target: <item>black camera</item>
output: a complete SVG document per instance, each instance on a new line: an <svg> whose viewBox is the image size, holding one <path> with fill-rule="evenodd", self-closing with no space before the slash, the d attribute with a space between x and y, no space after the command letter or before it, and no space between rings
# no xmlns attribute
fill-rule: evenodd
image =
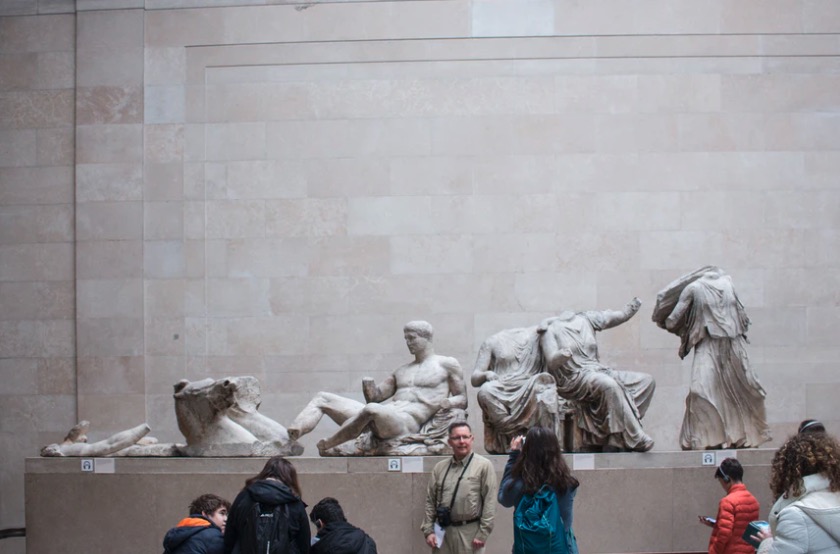
<svg viewBox="0 0 840 554"><path fill-rule="evenodd" d="M449 526L452 521L451 516L451 512L450 507L446 506L438 506L436 509L436 518L438 523L440 527L444 528Z"/></svg>

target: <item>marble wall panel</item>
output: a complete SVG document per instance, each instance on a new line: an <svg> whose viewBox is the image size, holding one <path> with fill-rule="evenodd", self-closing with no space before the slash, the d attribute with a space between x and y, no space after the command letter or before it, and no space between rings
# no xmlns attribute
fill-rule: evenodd
<svg viewBox="0 0 840 554"><path fill-rule="evenodd" d="M185 129L183 125L177 124L144 125L144 145L143 153L145 162L160 163L181 162L184 155L184 141Z"/></svg>
<svg viewBox="0 0 840 554"><path fill-rule="evenodd" d="M0 304L4 308L0 318L6 320L66 319L72 319L75 314L74 310L75 304L74 300L75 294L72 282L68 280L60 281L22 281L0 282Z"/></svg>
<svg viewBox="0 0 840 554"><path fill-rule="evenodd" d="M272 278L269 283L269 300L271 313L302 313L341 314L349 312L350 299L360 296L359 289L380 289L370 282L377 283L381 281L364 277L306 276L304 277L294 277Z"/></svg>
<svg viewBox="0 0 840 554"><path fill-rule="evenodd" d="M807 344L819 347L826 347L836 344L836 335L833 331L840 320L840 310L835 306L813 306L808 308L807 313L807 322L806 327L807 331Z"/></svg>
<svg viewBox="0 0 840 554"><path fill-rule="evenodd" d="M78 126L76 133L77 155L77 162L84 163L101 164L135 162L142 162L143 129L141 125L118 124L114 125L102 125Z"/></svg>
<svg viewBox="0 0 840 554"><path fill-rule="evenodd" d="M242 239L223 241L221 252L224 256L225 263L223 271L223 275L231 277L245 277L249 276L272 277L280 277L306 275L310 254L308 248L308 241L302 238L292 237L291 238L251 239Z"/></svg>
<svg viewBox="0 0 840 554"><path fill-rule="evenodd" d="M307 242L310 249L308 270L307 274L312 276L339 275L359 276L373 279L389 273L394 256L392 251L393 245L389 240L383 237L339 237L335 238L315 238Z"/></svg>
<svg viewBox="0 0 840 554"><path fill-rule="evenodd" d="M135 201L142 199L143 189L143 166L138 163L93 163L87 164L81 163L76 165L76 197L79 202L110 201Z"/></svg>
<svg viewBox="0 0 840 554"><path fill-rule="evenodd" d="M138 202L99 202L79 203L76 209L76 233L78 241L104 241L127 240L139 240L143 238L143 221L144 217L143 206Z"/></svg>
<svg viewBox="0 0 840 554"><path fill-rule="evenodd" d="M143 200L151 202L176 201L184 199L184 167L179 162L170 162L168 163L147 163L143 168Z"/></svg>
<svg viewBox="0 0 840 554"><path fill-rule="evenodd" d="M586 114L559 114L553 115L512 117L503 115L453 120L446 118L433 119L433 154L481 155L507 155L558 154L564 152L590 152L596 149L596 131L593 118Z"/></svg>
<svg viewBox="0 0 840 554"><path fill-rule="evenodd" d="M157 240L180 239L184 237L184 207L182 203L178 202L145 202L143 208L144 228L144 237L151 240Z"/></svg>
<svg viewBox="0 0 840 554"><path fill-rule="evenodd" d="M147 85L179 85L184 84L186 58L186 52L184 48L177 47L163 48L145 47L145 59L144 82Z"/></svg>
<svg viewBox="0 0 840 554"><path fill-rule="evenodd" d="M68 89L60 89L58 90L24 91L0 92L0 128L11 129L27 129L48 128L72 125L73 119L71 107L73 102L73 91Z"/></svg>
<svg viewBox="0 0 840 554"><path fill-rule="evenodd" d="M0 244L41 243L50 243L71 241L73 237L72 212L72 206L57 204L48 204L46 205L26 205L0 206Z"/></svg>
<svg viewBox="0 0 840 554"><path fill-rule="evenodd" d="M270 121L265 124L265 151L281 159L301 159L325 157L339 158L352 157L404 156L431 153L432 127L428 121L416 119L375 119L347 120L326 120L278 122ZM257 154L261 151L256 143L240 154ZM229 153L220 159L231 159ZM259 139L259 129L253 131ZM241 124L252 126L261 124Z"/></svg>
<svg viewBox="0 0 840 554"><path fill-rule="evenodd" d="M78 279L77 284L77 317L82 318L117 318L121 317L132 318L143 317L143 291L142 282L138 279L86 280Z"/></svg>
<svg viewBox="0 0 840 554"><path fill-rule="evenodd" d="M156 356L184 356L185 352L186 323L184 318L146 318L144 334L144 352Z"/></svg>
<svg viewBox="0 0 840 554"><path fill-rule="evenodd" d="M11 130L6 130L0 129L0 165L7 167L24 167L36 165L37 159L37 147L36 140L37 134L35 129Z"/></svg>
<svg viewBox="0 0 840 554"><path fill-rule="evenodd" d="M269 354L300 354L307 351L310 335L309 331L311 323L303 316L278 314L271 317L226 318L216 318L211 320L211 325L221 326L225 333L225 342L220 345L221 349L220 353L231 355L242 355L263 356Z"/></svg>
<svg viewBox="0 0 840 554"><path fill-rule="evenodd" d="M532 272L516 275L514 285L514 296L518 305L525 311L534 311L547 310L559 313L564 310L584 311L596 308L596 282L593 274L579 271L566 273L544 273Z"/></svg>
<svg viewBox="0 0 840 554"><path fill-rule="evenodd" d="M0 201L5 206L25 204L65 204L73 199L73 167L64 167L33 167L29 168L5 167L0 167Z"/></svg>
<svg viewBox="0 0 840 554"><path fill-rule="evenodd" d="M352 197L383 196L390 192L391 183L390 176L390 165L386 160L358 158L340 158L336 159L317 159L304 161L305 189L306 196L313 197Z"/></svg>
<svg viewBox="0 0 840 554"><path fill-rule="evenodd" d="M46 51L37 54L37 73L35 87L41 89L73 88L75 84L74 71L75 73L75 57L72 51Z"/></svg>
<svg viewBox="0 0 840 554"><path fill-rule="evenodd" d="M76 123L80 125L134 123L141 123L143 119L143 110L145 99L141 87L94 86L92 87L79 87L76 91Z"/></svg>
<svg viewBox="0 0 840 554"><path fill-rule="evenodd" d="M91 422L91 432L87 435L93 440L102 440L111 434L115 430L122 430L137 426L145 421L145 396L143 392L136 394L84 394L80 391L77 397L78 413L79 419L85 419Z"/></svg>
<svg viewBox="0 0 840 554"><path fill-rule="evenodd" d="M96 318L80 319L77 323L77 343L78 355L86 357L109 356L140 356L143 352L143 335L144 327L142 318L112 317L114 318Z"/></svg>
<svg viewBox="0 0 840 554"><path fill-rule="evenodd" d="M67 279L72 275L73 259L73 249L71 243L40 243L20 244L0 245L0 281L59 281Z"/></svg>
<svg viewBox="0 0 840 554"><path fill-rule="evenodd" d="M265 202L265 236L305 236L322 237L341 236L347 234L347 200L341 198L315 199L270 200Z"/></svg>
<svg viewBox="0 0 840 554"><path fill-rule="evenodd" d="M144 282L143 307L145 315L153 318L180 317L187 315L188 282L183 279L152 279Z"/></svg>
<svg viewBox="0 0 840 554"><path fill-rule="evenodd" d="M100 357L82 357L78 357L79 381L78 385L80 390L95 390L104 395L117 394L136 394L143 393L144 361L142 356Z"/></svg>
<svg viewBox="0 0 840 554"><path fill-rule="evenodd" d="M61 128L39 129L36 132L36 158L37 164L44 166L55 166L62 165L67 166L71 164L74 158L74 130L68 126Z"/></svg>
<svg viewBox="0 0 840 554"><path fill-rule="evenodd" d="M117 278L143 277L143 268L136 263L144 257L144 244L140 241L89 241L76 244L76 275L78 279Z"/></svg>
<svg viewBox="0 0 840 554"><path fill-rule="evenodd" d="M614 34L621 29L623 33L630 29L636 32L656 34L666 29L676 33L686 32L690 29L703 33L715 33L720 30L721 2L708 2L702 9L694 3L685 1L671 2L661 0L646 2L644 12L638 12L620 1L610 0L599 0L582 4L565 0L557 3L555 10L555 32L559 34L578 34L582 28L593 34ZM603 9L615 16L615 21L601 16Z"/></svg>
<svg viewBox="0 0 840 554"><path fill-rule="evenodd" d="M145 122L149 124L180 123L185 122L185 92L183 87L179 86L147 86L145 90L144 100L145 116Z"/></svg>
<svg viewBox="0 0 840 554"><path fill-rule="evenodd" d="M207 279L207 308L208 316L225 318L238 317L263 317L272 315L269 300L270 281L266 278L241 278L237 279Z"/></svg>
<svg viewBox="0 0 840 554"><path fill-rule="evenodd" d="M144 241L143 246L143 274L146 278L155 279L169 279L185 277L185 262L183 242L178 240L160 240L158 241Z"/></svg>
<svg viewBox="0 0 840 554"><path fill-rule="evenodd" d="M0 50L14 52L49 52L53 51L70 52L74 51L75 33L74 28L75 24L74 18L63 15L47 15L35 17L4 18L0 23Z"/></svg>
<svg viewBox="0 0 840 554"><path fill-rule="evenodd" d="M454 235L438 235L434 236L394 236L390 238L391 260L391 272L397 274L469 273L473 271L473 255L474 247L471 237Z"/></svg>

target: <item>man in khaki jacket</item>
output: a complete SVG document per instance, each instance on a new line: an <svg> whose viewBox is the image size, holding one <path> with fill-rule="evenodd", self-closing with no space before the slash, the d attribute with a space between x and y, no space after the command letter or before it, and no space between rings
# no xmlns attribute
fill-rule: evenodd
<svg viewBox="0 0 840 554"><path fill-rule="evenodd" d="M434 468L428 485L424 519L421 529L428 545L442 554L483 554L486 541L492 530L496 505L497 477L490 461L472 451L474 438L470 426L465 422L457 422L450 425L448 441L453 450L453 457L438 463ZM440 544L435 531L438 526L443 528L444 536ZM449 517L441 516L440 512L449 510Z"/></svg>

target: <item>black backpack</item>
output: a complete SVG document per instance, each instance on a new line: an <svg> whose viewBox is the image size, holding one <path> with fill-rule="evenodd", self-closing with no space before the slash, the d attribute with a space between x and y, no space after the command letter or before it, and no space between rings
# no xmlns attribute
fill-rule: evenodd
<svg viewBox="0 0 840 554"><path fill-rule="evenodd" d="M289 511L288 504L262 506L259 502L255 502L246 518L244 532L239 540L240 554L298 554L297 545L291 541L290 532Z"/></svg>

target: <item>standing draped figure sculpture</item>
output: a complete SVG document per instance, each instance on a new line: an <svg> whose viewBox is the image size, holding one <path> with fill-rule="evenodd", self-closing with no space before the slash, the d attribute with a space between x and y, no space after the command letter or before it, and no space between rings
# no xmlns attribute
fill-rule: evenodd
<svg viewBox="0 0 840 554"><path fill-rule="evenodd" d="M747 340L746 335L750 321L734 289L731 278L717 267L707 266L677 279L659 293L652 318L658 325L679 336L681 340L679 355L684 359L693 348L694 353L690 388L680 438L681 449L686 450L757 447L770 440L764 404L765 392L750 365L746 349Z"/></svg>

